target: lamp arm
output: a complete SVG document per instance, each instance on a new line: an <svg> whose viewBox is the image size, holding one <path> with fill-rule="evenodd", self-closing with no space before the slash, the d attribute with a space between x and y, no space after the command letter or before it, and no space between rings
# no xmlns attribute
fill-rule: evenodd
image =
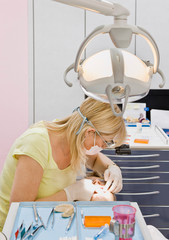
<svg viewBox="0 0 169 240"><path fill-rule="evenodd" d="M113 16L117 17L121 16L125 17L129 16L130 13L129 12L127 9L119 4L110 2L109 1L99 0L54 0L54 1L62 3L68 5L80 8L102 14L108 16Z"/></svg>

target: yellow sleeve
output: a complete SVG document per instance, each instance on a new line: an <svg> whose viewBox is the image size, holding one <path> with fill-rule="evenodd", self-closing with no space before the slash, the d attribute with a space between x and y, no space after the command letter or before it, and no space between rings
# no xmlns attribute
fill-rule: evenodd
<svg viewBox="0 0 169 240"><path fill-rule="evenodd" d="M26 155L32 158L38 162L41 166L44 170L45 169L48 163L49 156L49 143L47 137L40 133L29 133L31 134L27 134L19 138L16 143L16 146L12 155L15 159L17 155Z"/></svg>

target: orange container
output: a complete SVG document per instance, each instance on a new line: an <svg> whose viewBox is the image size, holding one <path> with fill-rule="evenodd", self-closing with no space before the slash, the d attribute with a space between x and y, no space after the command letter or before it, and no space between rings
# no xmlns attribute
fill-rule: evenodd
<svg viewBox="0 0 169 240"><path fill-rule="evenodd" d="M110 225L111 217L109 216L85 216L84 219L84 226L87 227L99 227L103 226L107 223L109 225Z"/></svg>
<svg viewBox="0 0 169 240"><path fill-rule="evenodd" d="M134 143L137 143L148 144L149 140L150 139L136 139L135 138Z"/></svg>

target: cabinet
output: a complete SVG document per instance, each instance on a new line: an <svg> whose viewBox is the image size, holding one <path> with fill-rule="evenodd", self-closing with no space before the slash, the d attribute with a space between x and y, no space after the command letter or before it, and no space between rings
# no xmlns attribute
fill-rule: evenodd
<svg viewBox="0 0 169 240"><path fill-rule="evenodd" d="M117 200L122 201L130 201L137 202L141 210L147 224L153 225L159 229L168 239L169 237L169 203L168 199L169 189L169 151L132 151L132 155L115 155L115 150L104 150L103 152L111 159L120 167L122 171L123 181L123 188L121 192L117 194Z"/></svg>

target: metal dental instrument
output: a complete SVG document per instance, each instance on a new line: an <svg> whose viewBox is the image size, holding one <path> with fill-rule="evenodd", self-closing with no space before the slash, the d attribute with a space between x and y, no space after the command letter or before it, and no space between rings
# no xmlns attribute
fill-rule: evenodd
<svg viewBox="0 0 169 240"><path fill-rule="evenodd" d="M54 226L54 220L55 222L54 215L54 208L53 208L50 213L47 221L47 225L46 228L47 228L51 217L53 217L52 220L52 229Z"/></svg>
<svg viewBox="0 0 169 240"><path fill-rule="evenodd" d="M33 225L33 221L30 226L28 228L26 232L28 233L31 229Z"/></svg>
<svg viewBox="0 0 169 240"><path fill-rule="evenodd" d="M81 215L82 225L84 225L84 214L82 208L81 210Z"/></svg>
<svg viewBox="0 0 169 240"><path fill-rule="evenodd" d="M46 228L43 221L41 216L40 215L38 211L37 210L37 214L42 224L42 225L45 229L46 231Z"/></svg>
<svg viewBox="0 0 169 240"><path fill-rule="evenodd" d="M36 225L38 225L38 216L44 228L46 229L46 228L42 219L42 218L38 212L36 208L36 207L35 203L33 206L35 221L36 221Z"/></svg>
<svg viewBox="0 0 169 240"><path fill-rule="evenodd" d="M33 221L30 226L28 228L25 233L22 237L21 240L25 239L25 238L29 233L33 225Z"/></svg>
<svg viewBox="0 0 169 240"><path fill-rule="evenodd" d="M44 226L42 225L38 226L32 233L27 234L27 236L26 236L21 240L26 240L26 239L31 237L32 238L36 235L34 234L38 234L36 233Z"/></svg>
<svg viewBox="0 0 169 240"><path fill-rule="evenodd" d="M97 240L99 238L104 236L109 230L109 226L110 225L106 224L105 225L101 227L99 232L93 237L95 239L93 240Z"/></svg>
<svg viewBox="0 0 169 240"><path fill-rule="evenodd" d="M24 221L23 221L20 226L15 233L15 240L17 239L19 234L22 230L23 229L23 225Z"/></svg>
<svg viewBox="0 0 169 240"><path fill-rule="evenodd" d="M66 232L68 232L69 231L74 218L75 214L75 212L73 212L69 220L68 224L66 228Z"/></svg>
<svg viewBox="0 0 169 240"><path fill-rule="evenodd" d="M34 235L37 234L37 232L44 226L42 225L41 225L31 233L30 236L32 237L36 236Z"/></svg>
<svg viewBox="0 0 169 240"><path fill-rule="evenodd" d="M34 218L35 216L36 225L38 225L38 218L36 206L37 205L33 204Z"/></svg>

